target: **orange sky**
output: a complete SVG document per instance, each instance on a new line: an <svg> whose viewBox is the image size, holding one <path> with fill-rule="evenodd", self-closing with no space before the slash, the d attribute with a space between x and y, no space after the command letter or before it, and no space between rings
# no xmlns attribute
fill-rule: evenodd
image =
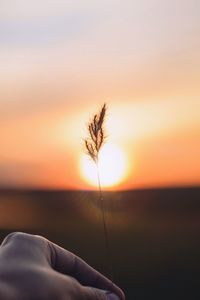
<svg viewBox="0 0 200 300"><path fill-rule="evenodd" d="M87 119L98 109L104 101L109 105L106 126L110 141L120 146L124 151L128 160L129 170L123 182L114 189L128 189L136 187L195 185L200 184L200 89L199 85L200 71L200 24L199 1L169 1L147 0L135 1L83 1L53 1L29 1L21 0L19 5L3 3L0 9L0 24L3 29L0 34L0 135L1 139L0 156L0 186L55 188L92 188L80 175L80 157L84 151L82 140L85 136Z"/></svg>

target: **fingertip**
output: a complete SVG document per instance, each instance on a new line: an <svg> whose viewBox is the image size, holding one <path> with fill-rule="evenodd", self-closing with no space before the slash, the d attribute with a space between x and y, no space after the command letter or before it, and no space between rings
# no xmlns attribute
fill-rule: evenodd
<svg viewBox="0 0 200 300"><path fill-rule="evenodd" d="M113 288L108 290L111 290L107 293L111 293L118 297L117 299L121 300L125 300L125 295L121 288L112 282Z"/></svg>
<svg viewBox="0 0 200 300"><path fill-rule="evenodd" d="M100 289L91 287L83 287L84 295L86 295L88 300L125 300L125 297L123 291L121 295L114 293L110 291Z"/></svg>
<svg viewBox="0 0 200 300"><path fill-rule="evenodd" d="M118 296L115 294L114 293L105 291L106 300L120 300L119 296Z"/></svg>

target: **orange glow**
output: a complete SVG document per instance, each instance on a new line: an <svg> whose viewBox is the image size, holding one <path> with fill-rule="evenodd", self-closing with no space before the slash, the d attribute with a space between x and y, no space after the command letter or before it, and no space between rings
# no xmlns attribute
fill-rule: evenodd
<svg viewBox="0 0 200 300"><path fill-rule="evenodd" d="M106 127L110 143L119 145L120 149L124 149L123 154L125 160L124 169L116 173L117 178L106 181L103 185L113 189L128 189L138 187L185 185L198 185L200 181L200 163L198 159L200 148L200 126L194 122L197 109L192 113L185 107L184 118L170 118L175 105L167 103L168 111L164 103L156 105L148 104L147 111L144 105L134 105L128 102L123 104L108 103L108 113ZM80 107L78 111L72 109L68 118L66 113L58 110L50 113L43 113L27 117L25 116L12 120L1 120L3 131L1 138L1 185L7 185L24 187L89 189L96 186L96 172L91 181L86 170L80 172L80 158L84 153L83 137L85 136L86 125L85 121L95 108L85 107ZM193 117L188 128L189 113ZM112 173L102 170L100 175Z"/></svg>

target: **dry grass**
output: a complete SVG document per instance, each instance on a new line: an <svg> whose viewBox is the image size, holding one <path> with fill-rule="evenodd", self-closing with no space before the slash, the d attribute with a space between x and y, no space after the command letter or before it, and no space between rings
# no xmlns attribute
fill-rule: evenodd
<svg viewBox="0 0 200 300"><path fill-rule="evenodd" d="M105 137L105 132L104 125L107 108L106 104L104 103L99 112L99 113L95 114L91 122L90 121L87 127L88 131L88 137L84 140L86 149L86 152L96 165L97 169L97 173L99 190L99 199L102 211L102 218L105 237L105 244L107 257L106 259L106 263L109 269L110 278L113 282L113 271L112 266L110 249L109 240L108 230L106 224L106 217L104 209L103 198L99 173L99 168L98 164L99 158L99 152L101 148L105 141L106 135Z"/></svg>
<svg viewBox="0 0 200 300"><path fill-rule="evenodd" d="M95 114L91 122L90 121L87 127L88 129L88 137L84 140L87 154L89 155L96 164L98 163L99 153L100 150L105 141L105 135L104 124L107 107L106 104L104 104L98 114Z"/></svg>

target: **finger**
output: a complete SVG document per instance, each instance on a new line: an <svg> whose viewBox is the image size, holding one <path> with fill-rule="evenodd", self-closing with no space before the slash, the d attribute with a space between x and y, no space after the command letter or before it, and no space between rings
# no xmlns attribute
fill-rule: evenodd
<svg viewBox="0 0 200 300"><path fill-rule="evenodd" d="M113 282L98 272L81 259L72 253L50 242L49 241L49 246L50 246L52 266L55 270L64 274L69 275L73 277L79 281L82 285L96 288L109 291L119 296L120 299L124 300L125 298L124 294L120 288L116 286Z"/></svg>
<svg viewBox="0 0 200 300"><path fill-rule="evenodd" d="M16 260L20 261L19 260L31 262L36 264L49 266L51 265L50 256L49 246L47 241L44 237L29 234L20 232L13 232L6 236L6 237L3 241L0 247L0 253L1 257L4 256L9 257L9 259Z"/></svg>
<svg viewBox="0 0 200 300"><path fill-rule="evenodd" d="M59 290L62 296L62 299L66 299L66 295L68 296L67 299L74 299L78 300L82 299L87 300L120 300L119 296L118 296L112 292L102 290L95 288L82 286L77 280L72 277L56 272L53 272L57 275L54 275L53 282L52 286L56 287L55 286L59 287Z"/></svg>
<svg viewBox="0 0 200 300"><path fill-rule="evenodd" d="M84 287L83 289L82 287L82 293L85 299L90 300L120 300L120 298L115 294L111 292L102 290L95 288L88 287Z"/></svg>

